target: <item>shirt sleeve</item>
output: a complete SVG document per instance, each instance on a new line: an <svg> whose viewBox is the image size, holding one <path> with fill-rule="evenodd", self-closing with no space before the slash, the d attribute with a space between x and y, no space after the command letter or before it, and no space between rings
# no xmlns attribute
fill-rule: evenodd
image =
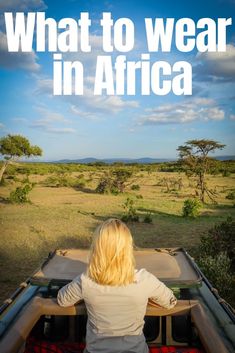
<svg viewBox="0 0 235 353"><path fill-rule="evenodd" d="M151 292L149 298L156 303L161 306L167 309L171 309L172 308L176 305L177 301L176 297L174 295L171 289L170 289L162 282L152 275L151 277L152 277L153 284L151 287Z"/></svg>
<svg viewBox="0 0 235 353"><path fill-rule="evenodd" d="M74 304L83 299L82 292L81 280L81 276L77 276L73 281L69 283L65 286L61 288L58 292L57 297L57 301L60 306L66 307L74 305Z"/></svg>

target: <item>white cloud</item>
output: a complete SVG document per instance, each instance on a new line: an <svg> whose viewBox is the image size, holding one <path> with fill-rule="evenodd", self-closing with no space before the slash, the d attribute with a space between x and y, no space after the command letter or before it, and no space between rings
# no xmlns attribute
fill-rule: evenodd
<svg viewBox="0 0 235 353"><path fill-rule="evenodd" d="M89 107L90 110L93 111L100 113L104 112L106 113L115 114L125 109L130 108L136 108L140 105L137 101L133 100L124 100L119 96L96 96L93 94L93 90L85 87L84 92L84 96L81 96L80 99L81 103L83 103L85 107Z"/></svg>
<svg viewBox="0 0 235 353"><path fill-rule="evenodd" d="M34 75L34 76L36 80L36 88L34 92L34 93L39 95L41 94L45 94L51 96L53 95L53 79L48 78L39 76L38 75Z"/></svg>
<svg viewBox="0 0 235 353"><path fill-rule="evenodd" d="M95 75L95 71L97 58L98 55L105 55L104 51L103 50L103 40L101 35L94 34L90 33L89 38L89 43L91 47L91 51L89 52L82 52L80 49L81 38L80 36L81 34L79 28L78 30L78 42L77 40L78 51L76 52L68 52L63 54L63 60L72 61L78 61L82 62L84 66L86 71L90 73L93 73L93 77Z"/></svg>
<svg viewBox="0 0 235 353"><path fill-rule="evenodd" d="M193 98L195 99L186 100L180 103L176 103L163 105L150 109L146 109L144 114L139 121L139 125L145 125L168 124L183 124L193 122L198 120L203 121L215 120L216 121L223 120L225 115L224 111L218 107L213 99L203 98Z"/></svg>
<svg viewBox="0 0 235 353"><path fill-rule="evenodd" d="M73 114L77 115L82 118L95 120L98 117L95 114L88 111L83 111L78 107L74 105L72 105L70 109Z"/></svg>
<svg viewBox="0 0 235 353"><path fill-rule="evenodd" d="M106 110L111 112L116 113L127 108L136 108L140 105L139 104L137 101L131 100L124 100L118 96L95 96L95 98L94 107L99 109Z"/></svg>
<svg viewBox="0 0 235 353"><path fill-rule="evenodd" d="M30 127L33 129L42 130L40 131L46 132L58 134L72 134L76 132L76 130L70 127L56 127L52 126L47 122L39 119L31 123L29 126Z"/></svg>
<svg viewBox="0 0 235 353"><path fill-rule="evenodd" d="M235 114L232 114L229 116L230 120L235 121Z"/></svg>
<svg viewBox="0 0 235 353"><path fill-rule="evenodd" d="M69 134L76 133L76 130L72 128L59 128L49 127L45 130L48 132L50 132L58 134Z"/></svg>
<svg viewBox="0 0 235 353"><path fill-rule="evenodd" d="M74 133L77 131L76 130L70 127L64 126L63 125L67 124L71 122L70 120L66 118L60 113L55 112L48 109L44 107L35 107L34 109L39 113L40 117L30 122L29 126L30 128L42 130L43 132L61 134L69 134ZM60 126L57 125L61 125L62 124L62 127Z"/></svg>
<svg viewBox="0 0 235 353"><path fill-rule="evenodd" d="M49 124L41 120L37 120L30 124L29 127L35 129L42 130L43 132L61 134L68 134L75 133L76 131L75 129L67 127L56 127L52 126Z"/></svg>
<svg viewBox="0 0 235 353"><path fill-rule="evenodd" d="M92 119L104 113L115 114L125 109L130 108L139 108L139 103L135 100L125 100L119 96L108 96L104 95L100 96L95 96L92 88L84 84L84 95L78 96L74 95L68 96L61 96L60 98L70 103L73 107L73 113L79 115L79 114L83 117L91 117ZM39 94L52 96L53 92L53 80L49 78L42 77L35 75L37 81L36 85L35 94ZM79 113L74 110L78 109Z"/></svg>
<svg viewBox="0 0 235 353"><path fill-rule="evenodd" d="M226 52L212 52L198 53L196 57L198 62L194 68L195 73L197 78L203 81L211 80L219 82L230 81L235 81L235 46L229 43L227 46Z"/></svg>
<svg viewBox="0 0 235 353"><path fill-rule="evenodd" d="M23 118L19 118L18 117L10 119L15 122L23 123L27 123L27 119Z"/></svg>
<svg viewBox="0 0 235 353"><path fill-rule="evenodd" d="M97 117L103 114L115 114L125 109L132 108L138 108L139 104L138 101L132 100L125 100L118 96L95 96L92 90L88 88L84 88L84 96L67 96L63 98L72 102L74 108L79 109L80 112L88 112L90 113L86 116L91 115Z"/></svg>
<svg viewBox="0 0 235 353"><path fill-rule="evenodd" d="M12 52L8 52L7 41L6 34L0 32L0 66L1 66L8 69L22 69L32 71L37 71L40 67L40 65L36 62L37 58L37 57L34 51L30 52L18 52L14 53Z"/></svg>
<svg viewBox="0 0 235 353"><path fill-rule="evenodd" d="M0 129L4 128L5 127L4 124L3 125L0 121Z"/></svg>
<svg viewBox="0 0 235 353"><path fill-rule="evenodd" d="M0 11L4 12L9 11L16 11L20 12L21 11L41 11L46 9L47 7L43 0L0 0Z"/></svg>
<svg viewBox="0 0 235 353"><path fill-rule="evenodd" d="M94 87L97 56L105 54L102 47L102 36L97 34L90 34L89 40L91 47L91 52L89 53L77 52L79 53L69 52L63 54L63 60L77 61L77 60L82 62L84 66L84 94L80 96L73 95L69 96L62 96L59 98L69 102L72 106L72 112L84 118L95 119L104 114L115 114L127 108L138 108L139 104L138 101L132 100L126 100L119 96L108 96L104 95L100 96L94 96L93 87ZM35 94L37 94L53 96L53 79L46 77L42 77L38 75L35 75L37 82ZM78 46L80 46L80 30L78 36ZM115 72L114 74L114 82L115 80ZM115 57L115 52L113 54Z"/></svg>
<svg viewBox="0 0 235 353"><path fill-rule="evenodd" d="M50 128L49 127L47 131L56 133L57 134L73 134L77 131L76 130L70 127L59 128L53 127Z"/></svg>
<svg viewBox="0 0 235 353"><path fill-rule="evenodd" d="M8 52L7 41L5 30L5 21L3 13L6 12L30 12L43 11L48 8L43 0L0 0L0 66L9 69L22 69L32 71L36 71L41 67L37 62L37 57L34 51L30 52L15 52L17 53Z"/></svg>
<svg viewBox="0 0 235 353"><path fill-rule="evenodd" d="M209 108L204 110L204 114L203 119L206 120L215 120L219 121L224 119L225 115L224 111L223 110L218 108L219 107L212 107L214 108Z"/></svg>
<svg viewBox="0 0 235 353"><path fill-rule="evenodd" d="M42 117L43 118L39 120L42 121L46 123L57 122L61 122L66 123L70 122L69 120L64 117L61 113L54 112L46 108L42 107L35 107L36 110Z"/></svg>
<svg viewBox="0 0 235 353"><path fill-rule="evenodd" d="M32 108L35 110L38 117L33 119L29 119L18 117L12 118L11 120L17 123L20 123L24 125L33 129L37 129L47 133L64 134L69 134L77 132L74 128L70 127L67 126L72 124L72 122L68 119L63 116L63 114L53 111L43 106L37 106ZM0 124L0 128L3 127L3 124Z"/></svg>

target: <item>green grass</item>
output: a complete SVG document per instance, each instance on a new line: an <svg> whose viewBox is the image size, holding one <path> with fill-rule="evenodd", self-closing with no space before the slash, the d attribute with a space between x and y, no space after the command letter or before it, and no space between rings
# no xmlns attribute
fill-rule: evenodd
<svg viewBox="0 0 235 353"><path fill-rule="evenodd" d="M4 299L24 280L38 267L51 250L58 248L89 247L94 229L101 222L110 217L121 217L124 211L123 204L127 197L133 197L141 221L147 213L151 213L153 220L153 224L135 223L129 224L134 238L135 244L140 247L184 247L188 250L195 248L199 244L200 236L215 224L226 219L229 214L234 217L235 211L233 201L226 199L227 191L234 188L234 177L210 176L209 180L210 186L218 190L218 205L208 204L203 208L199 217L195 219L186 219L181 216L183 203L186 198L194 192L189 180L182 174L184 186L181 191L173 190L167 194L165 186L157 185L162 177L179 178L179 173L154 173L149 174L145 171L134 175L133 184L140 184L140 190L132 191L130 185L125 194L116 195L100 195L93 192L102 173L99 169L97 173L92 169L93 176L91 181L87 183L85 191L65 187L59 188L46 187L41 184L49 175L29 175L30 180L37 184L30 194L31 204L15 205L6 202L10 192L19 184L12 182L0 188L0 246L0 261L1 273L0 300ZM86 180L90 177L90 169L83 171ZM71 173L70 177L76 177L79 173ZM142 195L144 199L137 199L136 195Z"/></svg>

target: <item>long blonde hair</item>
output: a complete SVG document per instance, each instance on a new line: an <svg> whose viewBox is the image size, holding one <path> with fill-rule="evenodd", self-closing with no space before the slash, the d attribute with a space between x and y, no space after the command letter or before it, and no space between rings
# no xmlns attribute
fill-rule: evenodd
<svg viewBox="0 0 235 353"><path fill-rule="evenodd" d="M124 223L117 219L108 219L95 230L94 237L91 247L90 255L87 272L88 276L98 284L115 286L122 285L126 285L134 282L135 262L133 252L133 239L130 231Z"/></svg>

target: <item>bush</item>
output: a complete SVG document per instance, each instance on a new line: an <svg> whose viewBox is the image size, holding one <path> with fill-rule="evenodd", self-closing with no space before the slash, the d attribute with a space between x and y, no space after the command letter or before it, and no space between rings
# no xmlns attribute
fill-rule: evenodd
<svg viewBox="0 0 235 353"><path fill-rule="evenodd" d="M78 182L76 179L68 177L68 176L63 173L61 173L55 176L51 176L47 177L43 183L45 186L50 187L58 187L56 188L63 187L80 187L85 185L85 180L78 179Z"/></svg>
<svg viewBox="0 0 235 353"><path fill-rule="evenodd" d="M235 264L235 223L230 217L226 221L209 229L206 235L201 236L201 242L195 254L194 254L198 264L206 276L219 291L221 296L225 296L225 299L229 301L234 305L234 296L235 284L232 270Z"/></svg>
<svg viewBox="0 0 235 353"><path fill-rule="evenodd" d="M30 202L29 197L29 193L32 189L33 188L31 184L27 184L22 187L18 187L13 191L10 193L9 200L11 203L15 203L20 204Z"/></svg>
<svg viewBox="0 0 235 353"><path fill-rule="evenodd" d="M137 222L139 221L139 217L136 212L136 209L134 205L134 200L129 198L127 198L123 205L123 209L124 208L126 212L121 218L122 221L127 222L131 221L133 222Z"/></svg>
<svg viewBox="0 0 235 353"><path fill-rule="evenodd" d="M199 247L199 252L205 255L215 257L222 252L226 252L232 262L233 265L235 265L235 223L230 217L226 221L214 226L213 228L209 229L208 234L201 236L201 243Z"/></svg>
<svg viewBox="0 0 235 353"><path fill-rule="evenodd" d="M27 177L23 179L22 178L22 183L25 184L31 183L30 182L28 175L27 176Z"/></svg>
<svg viewBox="0 0 235 353"><path fill-rule="evenodd" d="M226 199L233 200L235 200L235 191L232 191L228 193L226 197Z"/></svg>
<svg viewBox="0 0 235 353"><path fill-rule="evenodd" d="M223 170L222 172L222 176L225 177L229 177L231 174L229 170Z"/></svg>
<svg viewBox="0 0 235 353"><path fill-rule="evenodd" d="M184 201L184 204L182 212L184 218L185 217L189 217L196 218L199 214L200 209L202 206L201 202L197 199L196 198L194 199L188 199Z"/></svg>
<svg viewBox="0 0 235 353"><path fill-rule="evenodd" d="M143 199L143 196L140 194L135 196L137 197L135 198L139 199Z"/></svg>
<svg viewBox="0 0 235 353"><path fill-rule="evenodd" d="M149 214L146 214L143 220L144 223L150 223L148 224L152 223L153 219L152 221L152 217L151 213L147 213Z"/></svg>
<svg viewBox="0 0 235 353"><path fill-rule="evenodd" d="M136 191L140 190L140 186L138 184L134 184L131 186L131 190L135 191L136 189Z"/></svg>
<svg viewBox="0 0 235 353"><path fill-rule="evenodd" d="M216 257L209 256L199 257L198 263L201 269L208 279L212 282L213 286L217 288L222 296L228 296L231 294L233 286L233 277L230 272L231 266L231 261L225 252L220 252Z"/></svg>
<svg viewBox="0 0 235 353"><path fill-rule="evenodd" d="M84 188L86 186L86 182L85 178L83 174L80 174L80 176L79 174L75 180L71 180L70 182L70 186L74 187L75 188Z"/></svg>
<svg viewBox="0 0 235 353"><path fill-rule="evenodd" d="M111 172L105 174L101 179L96 189L96 192L102 194L107 193L111 193L116 195L125 191L126 184L125 184L132 174L132 171L123 169L118 169Z"/></svg>
<svg viewBox="0 0 235 353"><path fill-rule="evenodd" d="M44 180L43 184L48 187L59 187L59 182L57 177L55 176L50 176L48 177Z"/></svg>
<svg viewBox="0 0 235 353"><path fill-rule="evenodd" d="M118 192L118 191L115 187L112 179L106 176L100 180L100 181L97 187L96 188L96 192L101 194L105 194L110 193L117 194Z"/></svg>

